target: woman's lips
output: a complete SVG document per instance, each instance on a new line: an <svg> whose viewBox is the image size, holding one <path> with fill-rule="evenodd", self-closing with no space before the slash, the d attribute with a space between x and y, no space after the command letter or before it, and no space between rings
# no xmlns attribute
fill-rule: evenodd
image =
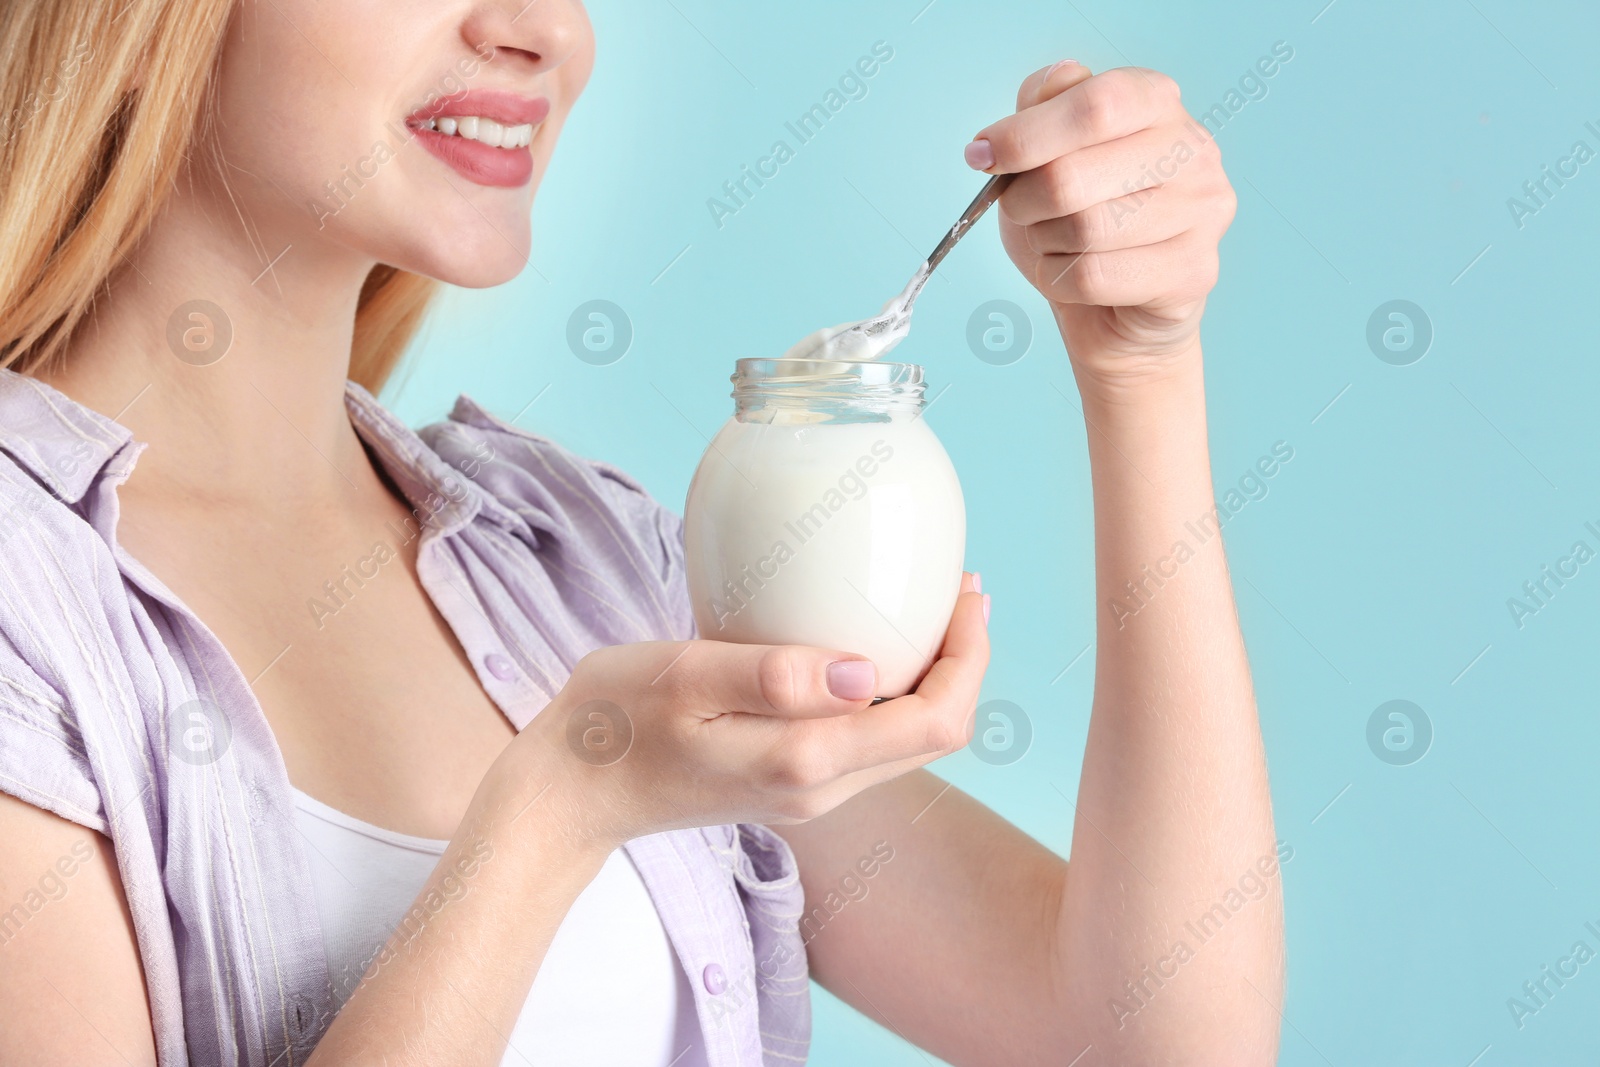
<svg viewBox="0 0 1600 1067"><path fill-rule="evenodd" d="M439 98L432 104L412 114L407 123L420 123L432 118L459 116L479 116L489 118L506 125L539 124L549 115L551 104L547 97L527 97L500 90L470 90Z"/></svg>
<svg viewBox="0 0 1600 1067"><path fill-rule="evenodd" d="M500 187L519 187L530 182L533 169L532 155L528 148L497 148L456 135L447 135L433 130L420 129L412 131L414 138L431 153L449 165L464 177L480 185Z"/></svg>
<svg viewBox="0 0 1600 1067"><path fill-rule="evenodd" d="M544 97L531 98L496 90L472 90L441 98L410 116L406 122L418 143L469 180L481 185L500 187L519 187L531 181L533 166L531 153L526 146L497 147L455 132L446 132L432 127L441 125L470 129L472 119L488 120L508 131L516 127L532 126L534 135L551 110L550 101Z"/></svg>

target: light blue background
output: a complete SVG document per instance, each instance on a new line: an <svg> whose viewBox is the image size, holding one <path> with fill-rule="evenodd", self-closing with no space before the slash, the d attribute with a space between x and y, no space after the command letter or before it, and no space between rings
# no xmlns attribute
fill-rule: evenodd
<svg viewBox="0 0 1600 1067"><path fill-rule="evenodd" d="M700 0L593 3L600 62L537 202L534 269L498 291L450 293L387 398L414 424L438 418L459 390L581 452L620 464L677 507L707 438L728 414L727 377L737 356L774 355L813 327L870 313L893 293L980 183L960 159L969 135L1011 108L1018 80L1069 54L1098 69L1133 62L1174 74L1193 113L1211 107L1280 39L1295 55L1219 136L1241 202L1206 323L1213 466L1220 490L1282 440L1295 456L1226 529L1271 763L1279 833L1296 851L1286 870L1290 965L1282 1064L1593 1064L1600 1004L1600 962L1591 963L1518 1031L1507 998L1600 925L1600 729L1595 725L1600 562L1590 564L1519 631L1505 601L1600 524L1595 236L1600 218L1600 160L1591 163L1519 230L1505 202L1581 138L1600 150L1595 5L1468 0L1194 4L971 0L728 6ZM1063 349L1041 302L1007 263L989 219L929 286L905 349L946 392L928 414L963 475L971 516L968 559L993 594L995 655L984 696L1022 705L1036 729L1032 749L1013 766L989 767L963 752L938 769L1053 847L1065 853L1090 700L1092 655L1060 674L1092 638L1091 537L1084 430ZM895 49L863 100L851 102L719 231L705 201L752 163L877 40ZM813 1063L895 1065L933 1061L818 990ZM1011 367L980 363L964 341L972 309L996 297L1021 304L1037 329L1031 352ZM623 306L636 331L630 352L611 367L581 363L564 340L572 309L597 297ZM1430 352L1410 367L1381 363L1364 341L1369 314L1395 297L1421 304L1436 331ZM1410 767L1383 764L1366 744L1367 717L1391 698L1415 700L1433 722L1432 750Z"/></svg>

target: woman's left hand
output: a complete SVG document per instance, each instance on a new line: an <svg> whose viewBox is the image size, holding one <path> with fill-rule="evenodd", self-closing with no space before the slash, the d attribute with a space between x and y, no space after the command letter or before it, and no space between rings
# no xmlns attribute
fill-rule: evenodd
<svg viewBox="0 0 1600 1067"><path fill-rule="evenodd" d="M1174 80L1156 71L1123 67L1095 75L1072 60L1030 75L1018 93L1018 111L980 131L966 152L969 165L991 174L1019 174L1000 201L1002 241L1014 262L1051 303L1082 388L1127 384L1199 358L1198 331L1206 297L1218 277L1218 242L1234 216L1236 201L1212 135L1186 113Z"/></svg>

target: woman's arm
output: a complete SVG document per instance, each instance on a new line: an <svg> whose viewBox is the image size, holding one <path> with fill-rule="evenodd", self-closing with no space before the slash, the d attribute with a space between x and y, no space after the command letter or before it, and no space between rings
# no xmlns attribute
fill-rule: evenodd
<svg viewBox="0 0 1600 1067"><path fill-rule="evenodd" d="M581 802L580 785L552 743L527 731L508 747L481 784L456 834L418 896L413 912L427 916L418 926L404 922L392 934L316 1048L307 1067L347 1064L498 1064L551 941L574 901L603 865L612 843L583 829L589 821L575 814Z"/></svg>
<svg viewBox="0 0 1600 1067"><path fill-rule="evenodd" d="M842 907L810 941L814 973L840 996L953 1062L961 1064L1086 1063L1268 1065L1275 1057L1282 972L1281 898L1263 748L1216 515L1208 461L1199 319L1216 271L1216 246L1235 203L1210 140L1184 114L1171 81L1150 71L1118 70L1094 78L1074 63L1031 76L1019 95L1019 113L985 130L967 157L981 170L1022 174L1002 201L1002 235L1014 260L1051 301L1083 396L1093 480L1097 600L1097 683L1073 827L1071 868L933 776L917 775L864 794L820 821L783 831L797 850L813 910L857 853L881 837L895 850L863 897Z"/></svg>
<svg viewBox="0 0 1600 1067"><path fill-rule="evenodd" d="M553 745L510 748L480 789L467 818L417 899L427 921L395 933L379 956L380 962L335 1019L309 1063L497 1064L547 946L572 903L606 858L597 838L570 830L587 821L550 815L574 799ZM156 1059L150 1014L135 934L110 844L105 837L0 793L0 1003L6 1005L0 1032L0 1064L153 1067ZM536 805L526 806L546 784L554 786ZM425 907L431 893L443 908Z"/></svg>
<svg viewBox="0 0 1600 1067"><path fill-rule="evenodd" d="M0 794L0 945L0 1005L4 1005L0 1034L0 1063L22 1067L70 1064L92 1067L154 1067L156 1056L137 943L110 843L99 834L5 794Z"/></svg>
<svg viewBox="0 0 1600 1067"><path fill-rule="evenodd" d="M1097 680L1073 837L1072 867L1061 915L1061 945L1070 958L1064 994L1085 1017L1082 1034L1103 1050L1120 1049L1125 1062L1246 1065L1274 1063L1282 982L1282 907L1264 753L1216 515L1207 459L1203 388L1197 349L1186 369L1139 383L1136 393L1085 394L1096 513ZM1128 582L1146 589L1143 606L1128 601ZM1153 582L1145 575L1160 570L1173 575ZM1194 554L1181 563L1180 543Z"/></svg>
<svg viewBox="0 0 1600 1067"><path fill-rule="evenodd" d="M874 674L859 657L823 649L696 642L647 642L600 649L580 661L558 695L500 754L476 792L455 836L416 900L423 922L400 924L315 1049L309 1064L496 1065L562 918L611 852L629 840L663 830L741 822L784 823L813 818L860 792L959 748L980 685L986 649L952 645L917 693L873 706ZM0 1025L0 1064L148 1064L154 1060L150 1018L133 929L110 851L96 835L0 794L0 902L16 900L38 914L0 915L0 997L29 1011ZM583 758L567 728L604 711L614 729L626 720L632 743L621 758L598 767ZM36 909L28 886L76 847L82 854L74 881L60 894L49 882ZM981 598L970 594L959 599L956 616L981 635Z"/></svg>
<svg viewBox="0 0 1600 1067"><path fill-rule="evenodd" d="M953 653L940 661L940 678L910 696L870 707L871 675L841 684L834 666L853 657L814 648L753 646L696 641L626 645L602 649L581 660L560 693L506 749L480 787L454 840L418 899L455 896L411 937L396 933L316 1049L308 1067L342 1064L497 1064L552 938L571 905L611 852L625 841L662 830L743 821L780 822L813 817L856 793L959 746L960 724L977 693L983 665ZM631 744L622 758L597 767L578 757L567 729L572 719L598 708L631 724ZM443 881L468 860L477 859L466 893L449 894ZM977 597L966 597L958 610L977 617Z"/></svg>

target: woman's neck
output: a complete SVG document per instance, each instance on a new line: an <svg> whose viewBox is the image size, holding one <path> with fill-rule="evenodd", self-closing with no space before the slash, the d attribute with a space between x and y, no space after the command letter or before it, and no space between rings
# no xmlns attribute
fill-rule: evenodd
<svg viewBox="0 0 1600 1067"><path fill-rule="evenodd" d="M371 266L306 235L291 219L255 220L247 236L239 220L191 196L176 196L110 283L63 357L34 375L90 408L117 419L150 447L138 464L140 488L214 502L317 497L346 492L367 464L344 410L344 391L360 287Z"/></svg>

